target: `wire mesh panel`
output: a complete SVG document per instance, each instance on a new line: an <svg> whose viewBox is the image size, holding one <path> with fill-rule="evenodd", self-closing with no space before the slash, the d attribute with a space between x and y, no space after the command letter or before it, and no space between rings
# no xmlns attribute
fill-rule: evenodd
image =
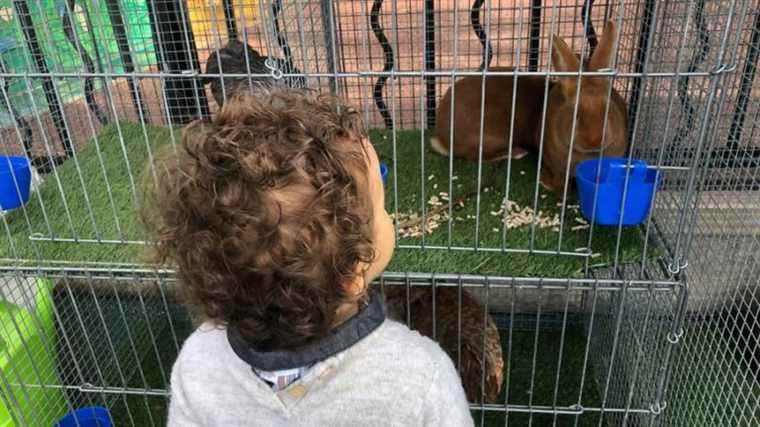
<svg viewBox="0 0 760 427"><path fill-rule="evenodd" d="M392 317L439 341L460 371L467 394L482 382L491 382L494 356L503 357L502 387L472 415L487 423L503 423L505 418L520 424L534 418L536 423L582 421L582 425L638 414L651 414L650 404L657 394L659 376L650 377L666 366L665 357L651 359L651 370L646 370L638 381L624 384L614 377L614 370L594 363L594 353L610 354L602 348L619 348L620 337L634 332L640 339L630 351L640 355L656 352L674 317L677 301L686 296L681 287L668 281L630 282L615 280L489 279L481 276L400 274L388 274L381 279L377 288L386 295ZM33 362L45 356L58 362L46 367L52 374L21 381L30 375L20 365L2 372L7 388L54 390L58 400L31 401L31 410L56 414L68 408L96 404L112 408L114 419L133 425L161 424L165 414L169 370L181 344L193 328L191 320L176 304L175 281L166 275L134 277L134 271L72 270L47 273L44 277L53 285L46 294L53 328L47 331L48 346L28 355ZM626 299L638 299L649 302L643 325L635 323L636 315L630 313ZM497 296L506 303L493 325L482 315L496 308L489 305ZM610 402L608 389L611 382L629 397L627 405ZM474 369L467 362L472 352L483 354L485 370ZM473 302L452 307L451 300L474 298ZM17 413L25 415L23 402L16 405ZM58 404L57 413L45 406L52 402ZM45 318L42 314L34 313L35 322Z"/></svg>
<svg viewBox="0 0 760 427"><path fill-rule="evenodd" d="M715 424L738 425L753 424L760 417L758 359L760 338L758 252L760 241L757 188L758 170L757 148L760 113L756 99L760 90L760 81L756 74L760 44L760 15L755 7L754 13L749 13L739 35L740 44L733 54L737 72L727 77L722 94L722 104L716 114L720 118L714 130L713 148L701 178L702 194L693 221L694 233L690 241L686 280L691 288L683 338L668 393L672 411L668 411L665 423L682 425L693 424Z"/></svg>
<svg viewBox="0 0 760 427"><path fill-rule="evenodd" d="M19 24L14 40L45 57L45 47L61 58L50 71L36 71L31 56L8 71L7 106L17 97L36 98L19 84L49 84L43 92L66 105L80 105L78 112L59 111L62 120L52 128L17 110L7 128L6 153L26 152L44 174L45 185L32 196L32 205L15 214L9 232L21 240L8 258L55 260L62 257L46 244L30 245L28 241L61 241L137 245L146 239L132 220L139 205L140 181L156 152L179 142L181 125L195 117L209 116L239 84L250 88L264 80L333 91L363 108L369 127L380 127L371 135L384 159L392 166L390 207L399 225L400 246L555 255L578 258L578 265L641 261L656 255L647 241L665 232L675 252L683 252L680 237L688 232L684 213L693 209L693 192L662 192L655 204L656 219L640 230L606 230L585 224L571 191L554 194L538 185L547 163L534 158L497 165L468 164L432 154L427 147L444 93L460 78L511 73L526 79L544 75L546 83L557 80L551 64L551 34L559 34L574 52L587 58L598 43L604 18L611 18L620 29L615 45L613 86L628 102L630 150L660 170L664 188L687 188L707 138L694 123L706 126L716 99L708 89L727 73L726 58L737 48L735 29L743 22L746 3L712 5L706 8L688 2L665 5L612 3L595 6L563 2L540 5L496 3L483 4L387 2L259 2L235 5L151 1L142 6L115 4L107 13L61 4L57 18L46 24L29 23L32 14L17 6L12 15ZM139 249L94 249L115 255L106 259L80 256L78 261L116 262ZM60 95L56 84L78 84L84 96ZM69 51L54 50L57 31L69 34ZM572 184L573 170L558 171L557 181ZM82 41L100 31L107 47ZM485 97L510 98L509 94L491 95L484 84L478 84ZM545 108L530 129L540 129L547 113ZM231 46L237 38L247 40L250 48ZM69 139L82 148L66 155ZM105 49L101 60L86 59ZM472 121L484 120L481 114L472 111ZM57 141L54 134L60 130L68 136ZM68 121L87 128L73 131ZM75 19L92 22L81 29ZM673 31L675 21L686 23ZM498 67L517 67L514 73ZM489 133L485 123L479 133Z"/></svg>
<svg viewBox="0 0 760 427"><path fill-rule="evenodd" d="M0 0L0 155L22 156L31 166L30 181L13 171L7 185L19 195L30 186L29 201L12 210L1 211L3 294L9 308L3 339L20 343L20 353L4 350L9 361L2 370L3 402L19 425L31 425L84 405L108 405L119 423L150 426L164 422L170 364L194 325L176 300L172 268L146 264L148 238L139 224L143 188L156 182L155 159L182 146L182 127L191 121L213 117L233 96L280 86L332 93L361 110L372 143L389 170L385 201L395 223L397 252L380 284L397 318L440 342L458 366L476 418L483 424L637 425L750 424L757 415L757 292L759 120L758 64L760 8L756 1L569 1L239 0L128 0L86 1ZM634 226L622 220L634 206L602 196L599 168L590 203L579 195L575 169L582 160L619 156L624 186L641 177L636 161L645 161L644 174L655 190L639 204L651 205ZM615 219L601 225L602 208L611 209Z"/></svg>

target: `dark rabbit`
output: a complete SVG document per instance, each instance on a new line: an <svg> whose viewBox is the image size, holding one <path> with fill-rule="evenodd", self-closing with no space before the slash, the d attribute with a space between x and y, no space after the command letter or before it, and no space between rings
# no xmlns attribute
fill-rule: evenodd
<svg viewBox="0 0 760 427"><path fill-rule="evenodd" d="M385 294L389 317L406 324L408 314L410 328L438 342L458 368L467 397L470 402L497 403L504 377L504 361L502 353L501 337L491 316L485 313L484 306L479 302L466 290L462 290L460 302L459 289L455 287L437 287L435 291L435 304L433 304L433 292L431 287L410 287L408 295L406 286L385 286ZM435 316L432 315L435 306ZM435 335L433 329L435 323Z"/></svg>
<svg viewBox="0 0 760 427"><path fill-rule="evenodd" d="M256 50L236 39L232 39L220 49L211 53L206 62L206 74L248 74L250 69L251 74L264 73L269 74L271 70L266 65L267 56L263 56ZM276 83L273 77L245 77L224 77L224 90L222 90L222 79L217 77L207 77L202 80L203 86L210 84L212 95L219 106L223 106L225 95L227 99L242 91L254 89L258 86L269 87ZM298 69L292 66L284 59L272 57L273 65L280 71L286 74L301 73ZM289 87L306 87L306 81L301 75L294 77L283 77L279 83Z"/></svg>

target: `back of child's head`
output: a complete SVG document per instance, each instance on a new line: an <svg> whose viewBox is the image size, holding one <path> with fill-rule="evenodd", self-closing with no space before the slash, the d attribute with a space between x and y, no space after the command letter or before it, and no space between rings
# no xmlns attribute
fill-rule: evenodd
<svg viewBox="0 0 760 427"><path fill-rule="evenodd" d="M336 322L337 308L358 298L341 286L361 273L356 267L373 260L372 207L368 191L368 165L360 114L334 98L312 92L281 90L229 101L212 120L194 122L184 130L181 145L156 162L157 183L147 195L143 216L155 241L159 261L175 264L185 303L200 316L217 324L234 327L249 344L261 350L297 349L326 335Z"/></svg>

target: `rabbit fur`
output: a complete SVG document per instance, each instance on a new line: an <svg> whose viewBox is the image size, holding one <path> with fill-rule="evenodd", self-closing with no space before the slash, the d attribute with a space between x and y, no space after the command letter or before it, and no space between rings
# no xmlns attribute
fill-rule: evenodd
<svg viewBox="0 0 760 427"><path fill-rule="evenodd" d="M510 124L512 112L513 76L486 76L484 110L482 153L484 162L498 162L510 156L510 138L512 142L511 156L518 159L530 151L542 153L541 183L544 187L560 192L564 189L566 175L571 179L576 165L581 161L600 156L623 156L628 146L628 115L624 99L611 85L609 77L587 76L579 78L574 76L560 77L550 81L538 76L519 76L517 80L513 130L510 136ZM454 155L472 161L479 161L482 76L464 77L447 91L438 107L436 132L431 141L431 149L443 155L448 155L451 146ZM594 53L584 65L583 71L596 71L610 67L613 63L618 32L614 21L610 20L605 26L604 32ZM556 72L579 72L581 61L562 38L554 34L552 41L551 60ZM455 95L453 122L454 144L450 144L449 137L452 124L451 111L452 91ZM545 97L544 143L541 148L541 129ZM575 96L579 97L577 116L575 112ZM509 68L493 68L497 71L512 70ZM575 115L575 137L572 136Z"/></svg>
<svg viewBox="0 0 760 427"><path fill-rule="evenodd" d="M266 60L271 58L262 55L248 44L232 38L225 46L211 53L206 62L206 74L247 74L249 69L254 74L270 73L270 69L266 65ZM258 86L269 87L276 83L272 77L236 77L207 77L202 80L203 86L210 84L211 92L219 108L224 104L225 98L229 99L244 90L254 89ZM275 67L280 71L287 74L301 72L297 69L289 65L287 61L281 58L271 57ZM306 83L304 77L283 77L281 84L290 87L305 87ZM222 88L222 79L224 83L224 88Z"/></svg>

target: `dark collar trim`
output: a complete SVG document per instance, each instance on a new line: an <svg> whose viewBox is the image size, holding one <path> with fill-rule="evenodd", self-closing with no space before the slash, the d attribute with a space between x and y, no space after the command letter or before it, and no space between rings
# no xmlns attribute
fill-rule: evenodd
<svg viewBox="0 0 760 427"><path fill-rule="evenodd" d="M289 369L307 366L326 359L349 348L364 338L380 326L386 318L385 305L381 296L374 292L369 303L365 308L348 320L333 330L321 340L296 351L281 351L263 352L257 351L249 346L235 329L227 327L227 338L236 355L255 369L270 371Z"/></svg>

